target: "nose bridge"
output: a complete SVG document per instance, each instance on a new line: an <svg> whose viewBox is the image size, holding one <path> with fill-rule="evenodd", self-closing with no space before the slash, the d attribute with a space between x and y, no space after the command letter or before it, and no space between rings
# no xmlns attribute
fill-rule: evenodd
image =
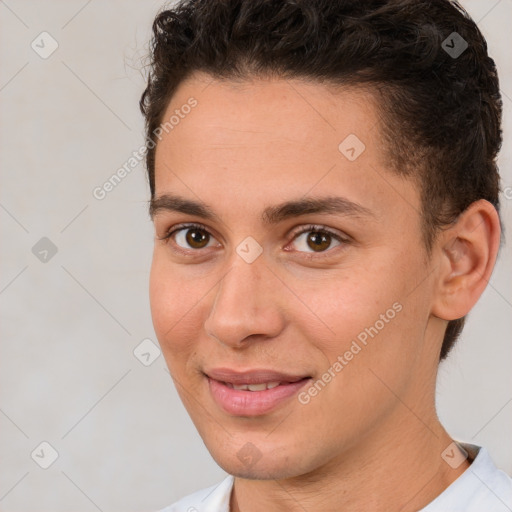
<svg viewBox="0 0 512 512"><path fill-rule="evenodd" d="M205 328L206 332L224 344L239 346L248 336L255 335L266 337L271 337L276 335L282 327L281 315L272 286L277 284L271 282L271 274L266 268L263 258L259 258L255 261L248 263L235 253L230 268L221 280L215 292L215 296L208 317L205 322Z"/></svg>

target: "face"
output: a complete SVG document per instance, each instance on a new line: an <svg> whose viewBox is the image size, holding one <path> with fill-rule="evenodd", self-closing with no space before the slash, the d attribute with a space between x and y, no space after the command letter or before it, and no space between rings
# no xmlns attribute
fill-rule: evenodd
<svg viewBox="0 0 512 512"><path fill-rule="evenodd" d="M384 443L389 432L396 436L407 410L395 396L418 404L433 384L439 346L431 341L441 334L430 318L433 284L421 234L420 200L416 184L397 175L387 165L377 112L371 93L352 89L332 90L321 84L281 80L256 80L244 83L222 82L197 74L182 84L171 100L163 122L176 115L181 119L161 136L156 152L156 191L152 210L156 234L150 288L153 323L165 358L181 398L212 456L226 472L248 478L283 478L310 473L346 457L365 442Z"/></svg>

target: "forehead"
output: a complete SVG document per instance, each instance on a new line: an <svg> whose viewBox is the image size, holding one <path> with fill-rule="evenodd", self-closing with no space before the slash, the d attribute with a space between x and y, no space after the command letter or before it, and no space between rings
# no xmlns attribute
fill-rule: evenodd
<svg viewBox="0 0 512 512"><path fill-rule="evenodd" d="M355 87L337 87L309 81L278 78L268 79L254 78L241 81L219 80L204 74L197 74L180 84L168 106L163 122L184 109L188 112L187 104L192 98L198 103L190 112L182 115L179 124L171 130L169 139L186 139L189 145L196 144L201 151L210 148L229 150L236 144L250 148L276 139L294 145L338 150L339 141L351 133L363 138L378 134L377 123L377 110L374 97L369 90Z"/></svg>
<svg viewBox="0 0 512 512"><path fill-rule="evenodd" d="M280 79L254 79L241 82L216 80L207 75L196 75L181 84L173 96L163 117L163 124L174 116L173 128L163 132L156 149L155 170L156 196L178 189L181 195L201 196L204 191L219 201L243 202L248 208L250 204L277 203L289 197L299 197L312 192L317 195L337 192L377 211L383 208L388 190L383 189L382 173L392 174L385 162L385 148L381 140L379 117L375 97L366 89L335 87L314 82Z"/></svg>

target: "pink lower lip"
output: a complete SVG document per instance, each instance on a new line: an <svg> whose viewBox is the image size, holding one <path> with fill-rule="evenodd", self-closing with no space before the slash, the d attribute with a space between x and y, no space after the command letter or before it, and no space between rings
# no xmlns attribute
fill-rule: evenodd
<svg viewBox="0 0 512 512"><path fill-rule="evenodd" d="M284 401L297 393L311 379L305 379L292 383L284 383L274 388L261 391L235 390L223 383L208 377L209 388L215 402L227 413L239 416L256 416L268 413Z"/></svg>

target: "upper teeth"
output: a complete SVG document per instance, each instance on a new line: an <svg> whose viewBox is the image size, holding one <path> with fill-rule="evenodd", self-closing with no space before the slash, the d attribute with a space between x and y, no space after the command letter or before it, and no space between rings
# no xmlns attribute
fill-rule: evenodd
<svg viewBox="0 0 512 512"><path fill-rule="evenodd" d="M267 389L271 389L276 387L281 383L277 381L275 382L264 383L258 384L240 384L242 385L232 384L228 383L228 386L236 390L262 391Z"/></svg>

